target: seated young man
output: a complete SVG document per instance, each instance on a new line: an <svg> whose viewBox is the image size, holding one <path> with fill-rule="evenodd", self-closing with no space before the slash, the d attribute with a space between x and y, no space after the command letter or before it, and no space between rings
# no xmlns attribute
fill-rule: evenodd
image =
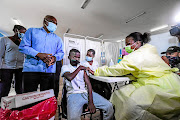
<svg viewBox="0 0 180 120"><path fill-rule="evenodd" d="M64 77L64 82L66 83L67 95L67 114L68 120L80 120L80 119L82 112L83 106L84 104L88 104L88 108L92 114L93 113L94 113L96 108L101 109L102 109L103 113L103 120L110 120L113 118L113 114L114 112L112 104L107 100L98 94L94 92L92 92L92 88L88 77L86 71L86 67L79 65L80 56L80 52L79 51L75 49L71 49L68 57L70 61L70 64L68 65L63 65L61 71L61 76ZM86 86L87 84L87 88L86 90Z"/></svg>

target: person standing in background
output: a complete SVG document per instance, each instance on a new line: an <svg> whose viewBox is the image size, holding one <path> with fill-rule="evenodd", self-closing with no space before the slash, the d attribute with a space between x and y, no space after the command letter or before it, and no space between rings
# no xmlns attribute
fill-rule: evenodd
<svg viewBox="0 0 180 120"><path fill-rule="evenodd" d="M166 63L172 68L176 67L177 68L179 69L178 75L179 74L180 75L179 71L180 72L180 47L176 46L171 46L165 51L167 52L163 52L160 54L166 54L166 56L163 56L161 57L164 61Z"/></svg>
<svg viewBox="0 0 180 120"><path fill-rule="evenodd" d="M83 61L79 64L81 64L86 67L87 67L88 72L92 74L93 76L94 74L94 72L99 66L98 62L94 60L95 54L95 50L91 49L90 48L87 52L86 56L86 60Z"/></svg>
<svg viewBox="0 0 180 120"><path fill-rule="evenodd" d="M20 53L18 49L19 44L20 44L22 38L23 38L25 31L26 33L26 28L22 26L18 25L15 25L13 29L14 34L15 32L14 36L6 37L1 38L0 41L0 70L1 74L0 89L0 100L1 98L1 97L8 96L10 90L13 77L13 74L15 74L15 90L17 94L21 94L22 92L22 71L24 59L24 54Z"/></svg>
<svg viewBox="0 0 180 120"><path fill-rule="evenodd" d="M28 92L37 91L38 86L40 83L40 91L42 91L50 89L54 89L55 82L54 81L55 74L56 70L56 61L61 61L64 55L64 51L62 39L55 34L54 32L57 28L57 22L56 18L50 15L46 15L43 21L43 27L39 28L32 28L28 29L19 47L19 51L27 55L23 66L23 77L24 93Z"/></svg>
<svg viewBox="0 0 180 120"><path fill-rule="evenodd" d="M56 99L58 97L59 91L59 84L61 69L62 65L62 61L57 61L56 64L56 68L55 79L54 92Z"/></svg>

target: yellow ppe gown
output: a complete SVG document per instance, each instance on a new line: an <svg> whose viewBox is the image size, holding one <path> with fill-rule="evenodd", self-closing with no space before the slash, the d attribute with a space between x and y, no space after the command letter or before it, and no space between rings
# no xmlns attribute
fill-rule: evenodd
<svg viewBox="0 0 180 120"><path fill-rule="evenodd" d="M120 76L125 75L131 73L135 77L137 81L123 87L113 93L110 100L115 106L115 116L116 120L174 120L180 120L180 77L176 74L171 71L176 71L179 69L171 69L161 58L158 54L156 48L149 44L147 44L130 54L124 57L122 61L114 66L108 67L107 66L99 67L95 72L95 76Z"/></svg>

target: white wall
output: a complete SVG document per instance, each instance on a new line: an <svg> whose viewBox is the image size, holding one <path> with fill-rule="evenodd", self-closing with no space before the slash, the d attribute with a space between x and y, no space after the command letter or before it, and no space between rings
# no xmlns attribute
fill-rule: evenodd
<svg viewBox="0 0 180 120"><path fill-rule="evenodd" d="M78 38L68 37L64 37L64 48L65 54L63 60L63 64L69 64L68 55L69 55L69 51L73 48L78 49L81 53L81 57L80 61L85 60L85 57L88 49L94 49L96 53L94 58L99 64L101 67L101 55L102 49L101 40L97 40L95 39L91 40L92 38L91 39L85 38L87 39L80 38L82 39ZM122 48L122 41L120 42L104 42L104 50L103 50L105 53L106 65L109 65L110 60L112 59L116 65L119 55L119 49Z"/></svg>
<svg viewBox="0 0 180 120"><path fill-rule="evenodd" d="M178 46L178 39L175 37L171 36L169 32L164 33L155 35L152 35L151 38L150 44L154 45L154 47L155 45L157 49L160 56L162 55L159 53L166 51L168 47L173 46Z"/></svg>
<svg viewBox="0 0 180 120"><path fill-rule="evenodd" d="M94 49L95 51L95 55L94 60L98 62L100 66L101 60L100 62L101 52L101 42L99 41L94 41L86 39L85 43L86 43L85 51L84 52L86 56L87 51L90 49Z"/></svg>
<svg viewBox="0 0 180 120"><path fill-rule="evenodd" d="M65 64L66 65L70 63L69 58L68 60L69 52L71 49L78 49L79 50L81 54L80 61L81 61L85 59L86 50L85 52L85 40L83 39L78 38L64 37L64 49L65 53L63 59L63 64Z"/></svg>
<svg viewBox="0 0 180 120"><path fill-rule="evenodd" d="M105 42L105 51L106 65L109 65L110 60L112 59L115 65L117 63L119 55L119 51L121 47L121 43L119 42Z"/></svg>
<svg viewBox="0 0 180 120"><path fill-rule="evenodd" d="M78 49L79 50L81 54L80 61L86 60L85 59L85 55L86 57L87 50L92 49L94 49L96 53L95 52L95 56L94 60L98 61L99 65L100 64L101 48L101 42L97 41L93 41L88 39L82 38L65 37L64 37L64 50L65 52L63 60L63 64L69 64L69 58L68 60L69 52L70 50L74 48L74 49Z"/></svg>

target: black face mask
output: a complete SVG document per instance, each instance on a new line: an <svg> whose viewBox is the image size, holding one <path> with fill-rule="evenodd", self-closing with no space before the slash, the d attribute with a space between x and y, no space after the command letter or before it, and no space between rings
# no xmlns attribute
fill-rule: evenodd
<svg viewBox="0 0 180 120"><path fill-rule="evenodd" d="M169 65L170 63L171 67L176 67L177 64L180 63L180 58L178 57L165 56L169 59Z"/></svg>
<svg viewBox="0 0 180 120"><path fill-rule="evenodd" d="M74 65L76 65L80 63L78 60L71 59L71 63Z"/></svg>

